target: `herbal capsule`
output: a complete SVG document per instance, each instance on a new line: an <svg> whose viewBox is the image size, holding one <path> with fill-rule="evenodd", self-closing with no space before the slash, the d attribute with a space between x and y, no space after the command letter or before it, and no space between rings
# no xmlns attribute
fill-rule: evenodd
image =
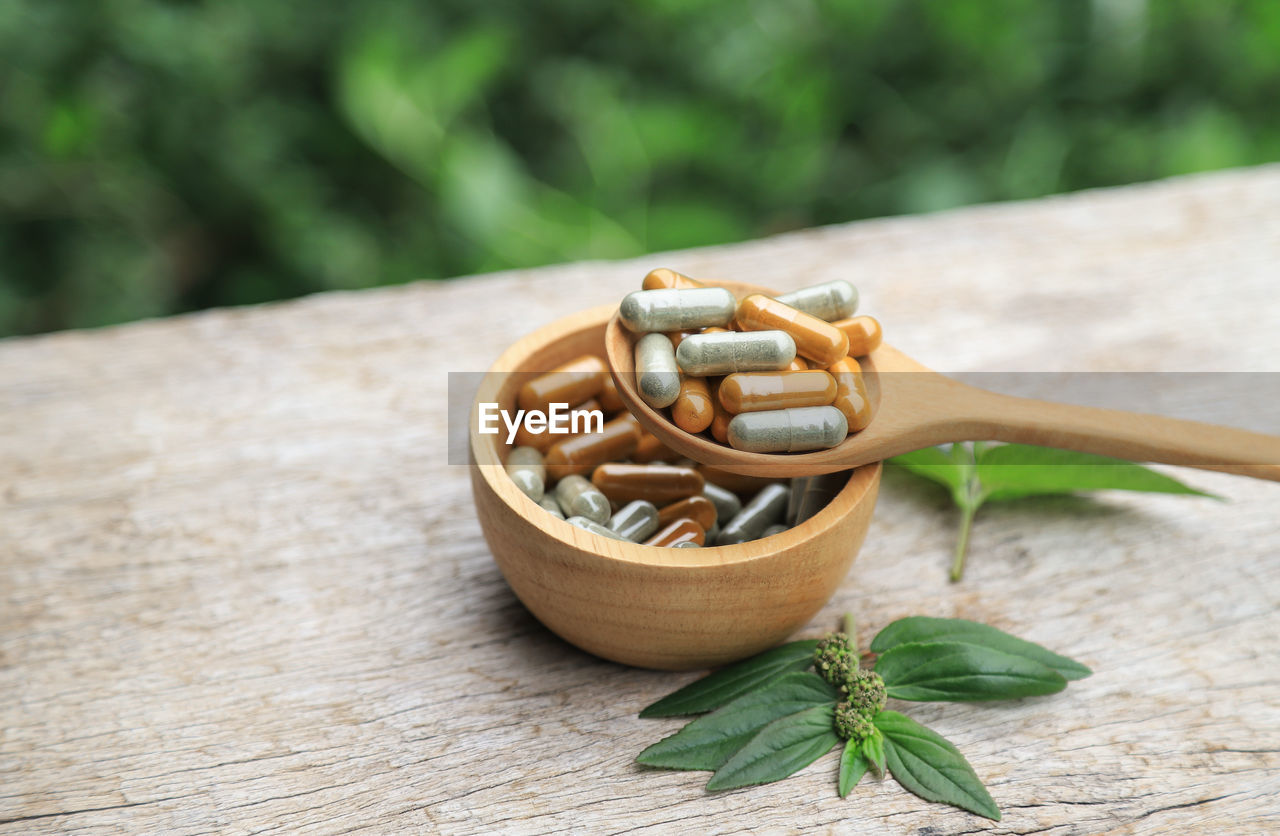
<svg viewBox="0 0 1280 836"><path fill-rule="evenodd" d="M785 518L786 524L795 526L806 485L812 477L796 477L791 479L789 487L790 491Z"/></svg>
<svg viewBox="0 0 1280 836"><path fill-rule="evenodd" d="M533 501L538 502L544 494L545 486L545 470L542 453L531 447L518 446L512 449L508 455L505 465L506 471L518 488Z"/></svg>
<svg viewBox="0 0 1280 836"><path fill-rule="evenodd" d="M666 289L670 288L683 289L706 287L703 283L672 270L665 268L658 268L649 272L643 279L642 286L644 290Z"/></svg>
<svg viewBox="0 0 1280 836"><path fill-rule="evenodd" d="M830 448L840 443L848 435L848 425L843 413L830 405L738 414L730 423L728 430L728 442L733 448L747 452L765 453L782 452L797 452Z"/></svg>
<svg viewBox="0 0 1280 836"><path fill-rule="evenodd" d="M859 357L869 354L881 345L882 339L882 329L880 324L875 318L868 316L859 316L831 323L845 334L849 342L848 356Z"/></svg>
<svg viewBox="0 0 1280 836"><path fill-rule="evenodd" d="M768 527L761 535L761 539L773 536L789 530L788 526L784 524L775 524Z"/></svg>
<svg viewBox="0 0 1280 836"><path fill-rule="evenodd" d="M689 433L699 433L710 426L715 414L706 380L700 377L685 377L681 382L679 396L672 406L671 411L672 420L681 429Z"/></svg>
<svg viewBox="0 0 1280 836"><path fill-rule="evenodd" d="M631 461L638 463L651 463L661 460L674 460L678 455L655 436L641 429L639 442L636 448L629 457Z"/></svg>
<svg viewBox="0 0 1280 836"><path fill-rule="evenodd" d="M680 391L680 376L671 342L664 333L648 333L635 344L637 387L643 400L653 408L661 408L671 405L677 398Z"/></svg>
<svg viewBox="0 0 1280 836"><path fill-rule="evenodd" d="M727 443L727 435L728 425L733 416L721 404L718 394L719 388L725 378L717 377L712 379L709 387L713 412L713 419L709 429L713 438L721 444Z"/></svg>
<svg viewBox="0 0 1280 836"><path fill-rule="evenodd" d="M601 524L605 523L610 518L610 506L608 498L589 481L580 475L569 475L560 480L555 489L556 499L566 517L580 516Z"/></svg>
<svg viewBox="0 0 1280 836"><path fill-rule="evenodd" d="M552 515L563 520L565 517L554 496L550 494L544 494L538 504Z"/></svg>
<svg viewBox="0 0 1280 836"><path fill-rule="evenodd" d="M683 542L693 542L698 545L702 545L705 541L705 532L696 521L686 518L681 518L670 523L659 531L643 544L651 546L673 547Z"/></svg>
<svg viewBox="0 0 1280 836"><path fill-rule="evenodd" d="M711 527L706 530L705 543L710 544L715 543L721 529L718 519Z"/></svg>
<svg viewBox="0 0 1280 836"><path fill-rule="evenodd" d="M610 499L619 502L627 502L638 499L646 500L660 506L701 493L705 481L696 470L668 465L644 465L609 463L597 466L592 476L592 483Z"/></svg>
<svg viewBox="0 0 1280 836"><path fill-rule="evenodd" d="M520 423L514 439L515 445L531 447L540 451L544 451L557 442L595 430L599 425L591 413L603 411L598 401L593 398L572 409L567 416L559 419L558 424L570 429L569 433L551 433L549 427L540 432L532 432L524 421Z"/></svg>
<svg viewBox="0 0 1280 836"><path fill-rule="evenodd" d="M666 334L674 349L678 350L678 348L682 341L696 332L690 331L674 331Z"/></svg>
<svg viewBox="0 0 1280 836"><path fill-rule="evenodd" d="M790 363L785 370L788 371L805 371L810 369L809 364L804 358L797 356Z"/></svg>
<svg viewBox="0 0 1280 836"><path fill-rule="evenodd" d="M682 371L693 376L719 375L737 372L781 370L787 368L796 355L796 343L788 334L780 330L770 330L751 333L721 332L696 334L683 341L677 353L677 361Z"/></svg>
<svg viewBox="0 0 1280 836"><path fill-rule="evenodd" d="M701 328L708 326L724 326L734 315L736 301L731 291L718 287L700 287L702 288L641 290L625 296L619 308L619 318L624 325L634 333L666 332Z"/></svg>
<svg viewBox="0 0 1280 836"><path fill-rule="evenodd" d="M827 369L837 383L837 394L832 404L844 414L850 432L856 432L866 428L871 420L871 408L860 366L855 358L847 357L838 361Z"/></svg>
<svg viewBox="0 0 1280 836"><path fill-rule="evenodd" d="M764 487L745 505L737 515L724 526L716 541L716 545L731 545L761 538L765 530L782 519L785 513L789 494L789 488L785 484L775 483Z"/></svg>
<svg viewBox="0 0 1280 836"><path fill-rule="evenodd" d="M744 331L783 330L793 338L797 353L825 367L848 354L849 342L843 331L820 319L762 294L754 294L747 297L739 304L735 319Z"/></svg>
<svg viewBox="0 0 1280 836"><path fill-rule="evenodd" d="M597 399L602 410L610 414L623 410L625 406L617 390L617 386L611 375L606 375L604 381L601 391L597 394Z"/></svg>
<svg viewBox="0 0 1280 836"><path fill-rule="evenodd" d="M546 411L551 403L566 403L571 407L582 403L599 393L608 375L606 364L601 358L593 355L583 355L529 381L521 387L518 398L518 404L521 409L528 410Z"/></svg>
<svg viewBox="0 0 1280 836"><path fill-rule="evenodd" d="M702 548L702 546L695 541L691 540L686 540L675 543L671 548Z"/></svg>
<svg viewBox="0 0 1280 836"><path fill-rule="evenodd" d="M716 505L706 496L699 494L669 504L659 509L656 517L658 525L665 525L677 519L684 518L692 519L708 532L716 524L718 517Z"/></svg>
<svg viewBox="0 0 1280 836"><path fill-rule="evenodd" d="M635 500L625 505L610 518L606 527L628 541L638 542L654 534L660 527L659 511L654 504L643 500Z"/></svg>
<svg viewBox="0 0 1280 836"><path fill-rule="evenodd" d="M634 451L639 439L638 425L628 412L604 424L600 433L588 433L558 442L547 451L544 461L548 474L552 480L559 480L570 474L584 474L600 463L624 459Z"/></svg>
<svg viewBox="0 0 1280 836"><path fill-rule="evenodd" d="M819 475L808 479L803 490L794 524L800 524L814 516L829 504L832 499L844 488L848 481L849 473L845 471Z"/></svg>
<svg viewBox="0 0 1280 836"><path fill-rule="evenodd" d="M765 486L780 481L776 478L760 476L738 474L713 465L701 464L696 468L703 477L705 482L711 482L741 497L754 495Z"/></svg>
<svg viewBox="0 0 1280 836"><path fill-rule="evenodd" d="M566 520L572 525L597 535L611 539L618 540L626 539L617 533L589 518L578 516L571 516Z"/></svg>
<svg viewBox="0 0 1280 836"><path fill-rule="evenodd" d="M835 379L824 370L811 371L738 373L727 376L719 388L720 405L733 414L798 407L831 405L837 394L837 384Z"/></svg>
<svg viewBox="0 0 1280 836"><path fill-rule="evenodd" d="M856 289L850 282L837 280L811 286L776 296L777 300L789 306L829 322L846 318L852 316L858 306L859 297Z"/></svg>
<svg viewBox="0 0 1280 836"><path fill-rule="evenodd" d="M725 524L741 510L741 502L735 493L710 481L704 481L704 485L702 495L711 501L715 507L717 516L717 522L721 525Z"/></svg>

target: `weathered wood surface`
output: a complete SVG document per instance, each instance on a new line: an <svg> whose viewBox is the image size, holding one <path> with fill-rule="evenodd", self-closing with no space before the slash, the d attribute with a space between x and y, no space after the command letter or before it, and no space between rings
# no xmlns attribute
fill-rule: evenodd
<svg viewBox="0 0 1280 836"><path fill-rule="evenodd" d="M911 712L960 745L1006 814L999 824L918 800L890 781L865 783L848 801L836 798L834 754L782 784L706 796L700 774L640 770L632 757L679 723L636 719L638 708L694 676L627 669L577 652L542 629L511 596L486 550L472 512L464 467L446 465L446 371L484 369L508 340L578 308L616 299L653 265L783 287L848 275L901 349L940 370L1280 370L1280 168L1272 167L1039 201L857 224L621 263L585 264L349 294L0 343L0 833L514 832L1251 833L1280 829L1280 485L1187 470L1178 474L1230 502L1110 494L986 509L974 531L969 576L953 587L944 573L956 519L940 497L889 473L867 544L844 586L807 632L826 631L849 609L869 631L904 613L956 615L992 622L1089 663L1097 673L1060 695L1003 706L921 706Z"/></svg>

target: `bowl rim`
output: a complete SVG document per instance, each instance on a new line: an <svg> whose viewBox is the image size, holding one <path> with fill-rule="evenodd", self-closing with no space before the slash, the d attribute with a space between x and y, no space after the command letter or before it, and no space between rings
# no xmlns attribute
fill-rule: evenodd
<svg viewBox="0 0 1280 836"><path fill-rule="evenodd" d="M505 472L501 452L507 446L500 435L480 435L477 430L478 405L482 402L496 402L507 376L518 371L531 355L561 340L593 328L604 329L618 305L610 304L587 309L559 318L514 341L497 359L484 375L468 414L470 466L477 469L491 491L501 498L514 513L560 542L610 561L693 570L749 563L769 557L825 535L862 502L874 498L883 463L877 462L853 469L846 484L817 515L772 537L731 545L705 547L698 549L675 549L611 539L587 531L554 516L519 490Z"/></svg>

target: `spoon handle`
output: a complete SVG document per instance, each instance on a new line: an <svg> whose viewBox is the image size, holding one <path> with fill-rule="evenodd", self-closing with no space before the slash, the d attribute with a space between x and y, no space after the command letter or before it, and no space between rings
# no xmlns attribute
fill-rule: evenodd
<svg viewBox="0 0 1280 836"><path fill-rule="evenodd" d="M1280 437L1240 429L1166 417L1013 397L963 385L949 388L954 401L948 404L950 419L967 440L985 439L1060 448L1142 462L1158 462L1280 481Z"/></svg>

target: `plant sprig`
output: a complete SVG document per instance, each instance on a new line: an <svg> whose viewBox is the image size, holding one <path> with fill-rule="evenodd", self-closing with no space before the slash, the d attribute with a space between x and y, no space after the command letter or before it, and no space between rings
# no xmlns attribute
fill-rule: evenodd
<svg viewBox="0 0 1280 836"><path fill-rule="evenodd" d="M1119 490L1216 497L1138 464L1117 459L1065 450L1018 444L993 445L977 442L972 444L954 444L947 448L931 447L891 458L888 463L948 488L952 498L961 511L960 529L950 574L952 582L960 580L963 574L970 534L975 514L984 503L1042 495L1057 495L1099 490Z"/></svg>
<svg viewBox="0 0 1280 836"><path fill-rule="evenodd" d="M968 762L952 744L933 731L885 706L887 697L911 701L967 701L1008 699L1055 693L1092 672L1084 665L987 625L960 619L909 617L893 622L874 637L869 653L859 654L852 634L852 620L846 617L846 631L829 634L825 639L795 641L720 670L681 689L642 710L641 718L701 714L675 733L646 748L636 759L641 764L669 769L713 771L705 788L714 791L774 782L796 773L844 741L837 784L839 795L845 798L867 772L892 775L904 788L924 799L949 804L997 821L1001 812ZM871 670L861 667L862 659L877 657Z"/></svg>

